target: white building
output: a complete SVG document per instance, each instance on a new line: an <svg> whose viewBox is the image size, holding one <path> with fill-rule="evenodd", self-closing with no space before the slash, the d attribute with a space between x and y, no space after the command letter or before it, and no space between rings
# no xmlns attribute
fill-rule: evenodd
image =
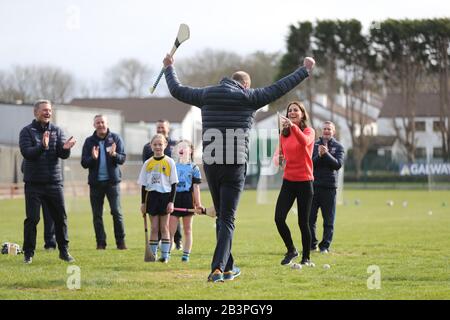
<svg viewBox="0 0 450 320"><path fill-rule="evenodd" d="M104 108L116 110L123 113L124 119L124 131L123 138L125 142L127 155L129 160L141 160L142 152L144 146L156 132L156 120L165 119L170 122L170 138L176 140L187 139L193 142L196 151L195 158L201 160L201 112L199 108L185 104L173 98L156 97L154 98L120 98L76 99L72 100L70 104L86 108Z"/></svg>
<svg viewBox="0 0 450 320"><path fill-rule="evenodd" d="M5 118L0 129L0 158L1 168L0 183L7 183L18 182L22 180L22 176L20 170L20 165L22 161L22 156L19 149L19 136L21 129L31 123L34 118L34 114L33 105L27 104L16 104L0 103L0 112ZM91 109L81 108L69 105L53 105L51 122L60 127L64 132L67 138L73 135L77 142L71 151L70 161L77 159L78 164L81 156L84 140L94 132L93 119L95 115L101 113L107 116L112 130L121 134L123 131L123 120L122 113L115 110L105 109Z"/></svg>
<svg viewBox="0 0 450 320"><path fill-rule="evenodd" d="M417 160L440 161L442 157L442 137L439 129L440 121L439 115L440 115L439 94L418 94L414 120L415 122L415 133L416 153L415 155ZM400 135L404 137L405 131L403 121L407 121L407 109L400 94L389 94L386 99L382 110L377 121L379 136L398 136L394 127L394 120L400 130ZM398 138L392 146L385 146L384 150L379 150L379 152L391 152L393 160L397 162L407 162L407 157L406 150Z"/></svg>

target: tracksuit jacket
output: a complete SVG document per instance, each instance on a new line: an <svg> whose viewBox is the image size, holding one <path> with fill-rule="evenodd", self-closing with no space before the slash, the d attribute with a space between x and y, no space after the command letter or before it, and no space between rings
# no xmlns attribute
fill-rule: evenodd
<svg viewBox="0 0 450 320"><path fill-rule="evenodd" d="M125 162L126 156L122 139L119 135L109 131L104 139L97 136L95 130L92 136L86 138L83 146L81 164L83 168L89 168L88 183L90 185L98 183L98 174L100 159L95 160L92 156L92 150L94 146L99 146L99 142L102 140L106 141L104 145L105 149L109 147L114 143L116 144L116 156L114 157L110 156L108 152L105 152L106 156L109 179L109 183L117 183L121 181L121 172L119 166Z"/></svg>

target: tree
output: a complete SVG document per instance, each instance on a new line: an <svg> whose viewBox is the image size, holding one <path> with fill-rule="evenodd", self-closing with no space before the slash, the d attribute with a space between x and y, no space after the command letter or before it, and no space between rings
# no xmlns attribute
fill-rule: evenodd
<svg viewBox="0 0 450 320"><path fill-rule="evenodd" d="M393 118L393 126L400 141L404 146L407 152L408 161L414 162L416 146L415 124L418 86L420 80L424 73L424 68L427 57L426 45L424 37L420 30L420 22L417 20L395 20L389 19L379 24L373 24L370 30L371 38L377 53L378 62L383 65L384 75L389 90L394 92L398 90L401 94L404 108L402 112L400 123Z"/></svg>
<svg viewBox="0 0 450 320"><path fill-rule="evenodd" d="M10 72L3 72L0 76L0 99L5 101L14 102L19 100L25 103L31 103L38 99L48 99L55 103L64 103L70 100L75 88L75 81L73 76L69 73L57 67L49 66L14 66Z"/></svg>
<svg viewBox="0 0 450 320"><path fill-rule="evenodd" d="M143 95L145 87L148 83L152 71L150 68L136 59L131 58L129 59L123 59L106 71L105 75L106 79L106 89L114 95L120 95L128 97L139 97Z"/></svg>
<svg viewBox="0 0 450 320"><path fill-rule="evenodd" d="M443 157L445 161L450 161L450 124L449 81L450 39L450 19L435 19L422 21L421 25L422 33L424 36L427 47L428 58L426 63L427 73L437 78L437 91L439 95L440 113L439 118L439 130L441 134Z"/></svg>
<svg viewBox="0 0 450 320"><path fill-rule="evenodd" d="M232 52L220 50L205 49L205 50L191 57L180 60L177 64L177 71L182 81L182 82L194 87L202 87L218 83L224 76L231 76L231 74L241 68L243 61L241 56Z"/></svg>
<svg viewBox="0 0 450 320"><path fill-rule="evenodd" d="M323 21L318 21L313 34L314 38L313 43L314 51L314 55L316 58L317 64L323 66L324 77L324 81L326 81L327 107L329 108L331 115L331 121L334 121L335 107L335 98L338 87L338 81L337 72L338 68L337 63L337 53L339 49L340 41L339 37L337 36L338 30L338 22L331 20L321 20Z"/></svg>
<svg viewBox="0 0 450 320"><path fill-rule="evenodd" d="M242 70L250 74L252 82L251 87L258 87L271 84L276 73L279 57L279 53L271 53L257 52L243 57L235 53L226 51L206 49L192 57L186 58L177 63L177 70L182 81L190 86L201 87L218 83L224 77L230 77L235 71Z"/></svg>
<svg viewBox="0 0 450 320"><path fill-rule="evenodd" d="M375 66L375 57L370 52L369 42L366 36L362 35L362 26L360 22L356 20L349 20L347 21L338 21L337 26L336 35L339 40L338 49L336 53L336 57L338 61L339 69L343 70L343 78L341 82L345 97L345 115L352 141L352 150L351 155L355 165L355 176L358 181L360 179L362 172L361 168L362 160L369 150L372 133L368 130L369 121L367 107L367 103L371 92L375 90L374 85L376 83L374 74Z"/></svg>
<svg viewBox="0 0 450 320"><path fill-rule="evenodd" d="M290 73L303 63L302 57L313 56L312 37L314 30L313 24L308 21L303 22L299 22L297 26L290 25L289 29L290 31L287 40L287 52L282 57L280 61L279 71L277 77L280 78ZM308 101L309 109L309 113L311 121L311 126L314 127L314 111L313 104L315 92L315 81L314 79L319 77L320 66L315 68L314 77L310 77L305 83L306 99ZM284 100L291 98L291 95L287 95ZM298 99L298 94L296 98Z"/></svg>

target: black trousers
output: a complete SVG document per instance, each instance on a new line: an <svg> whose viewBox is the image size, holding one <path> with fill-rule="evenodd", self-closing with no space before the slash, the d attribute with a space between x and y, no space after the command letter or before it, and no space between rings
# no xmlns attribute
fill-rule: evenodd
<svg viewBox="0 0 450 320"><path fill-rule="evenodd" d="M40 219L40 212L43 202L54 222L56 240L58 247L61 252L66 252L68 249L67 217L65 209L63 190L62 184L39 184L25 183L25 194L26 216L24 223L24 242L23 247L24 253L28 256L33 256L36 247L37 225Z"/></svg>
<svg viewBox="0 0 450 320"><path fill-rule="evenodd" d="M44 248L48 249L51 248L56 248L55 225L50 213L49 209L47 207L45 202L42 202L42 213L44 225Z"/></svg>
<svg viewBox="0 0 450 320"><path fill-rule="evenodd" d="M93 214L93 221L97 244L106 246L107 236L104 228L103 217L103 211L105 195L109 203L113 220L114 231L116 243L118 245L124 243L125 235L123 218L120 200L120 184L118 183L113 184L108 182L98 182L98 183L90 185L90 201Z"/></svg>
<svg viewBox="0 0 450 320"><path fill-rule="evenodd" d="M275 214L275 222L279 233L288 251L292 251L295 250L290 230L286 222L287 215L292 207L295 200L297 200L298 224L300 228L303 248L302 258L309 259L310 255L311 241L311 235L309 225L309 218L314 191L312 181L307 181L295 182L284 180L277 200Z"/></svg>
<svg viewBox="0 0 450 320"><path fill-rule="evenodd" d="M329 249L333 238L334 230L334 224L336 212L336 188L332 188L314 187L314 194L311 211L310 218L310 227L312 239L312 248L316 247L318 245L321 250L325 249ZM319 244L316 234L316 225L318 213L320 207L323 219L323 239Z"/></svg>
<svg viewBox="0 0 450 320"><path fill-rule="evenodd" d="M223 272L232 270L234 266L234 259L231 251L232 247L232 243L235 226L234 222L237 208L242 190L243 191L246 173L246 164L234 165L220 165L216 164L208 165L204 164L204 169L210 191L217 214L216 223L216 235L217 241L211 265L211 270L219 269Z"/></svg>

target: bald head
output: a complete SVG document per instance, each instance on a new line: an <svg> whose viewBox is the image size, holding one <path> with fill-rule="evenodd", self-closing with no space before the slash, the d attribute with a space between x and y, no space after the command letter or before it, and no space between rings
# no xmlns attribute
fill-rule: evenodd
<svg viewBox="0 0 450 320"><path fill-rule="evenodd" d="M237 81L245 87L243 88L250 88L251 84L251 79L249 74L243 71L237 71L232 75L232 79L236 81Z"/></svg>

